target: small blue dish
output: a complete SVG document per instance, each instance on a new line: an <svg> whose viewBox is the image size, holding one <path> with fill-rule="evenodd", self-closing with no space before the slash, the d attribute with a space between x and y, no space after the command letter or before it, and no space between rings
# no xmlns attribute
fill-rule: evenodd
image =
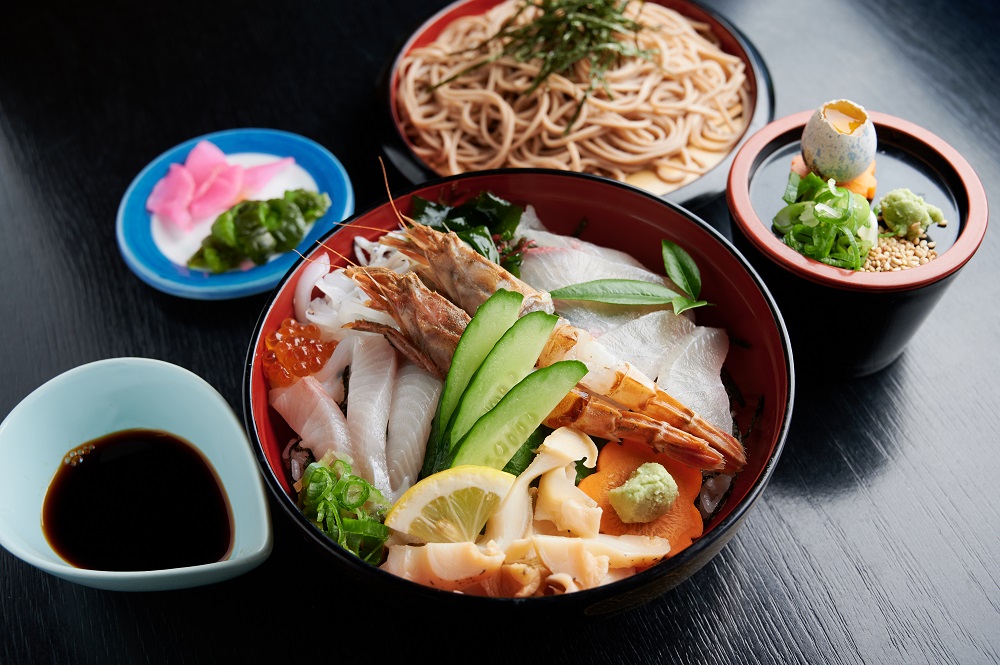
<svg viewBox="0 0 1000 665"><path fill-rule="evenodd" d="M116 232L119 248L128 267L145 283L168 294L198 300L215 300L237 298L265 292L273 288L299 257L293 252L283 254L260 266L216 274L191 269L166 254L154 231L154 220L146 208L146 202L155 184L168 172L170 164L184 162L191 149L201 140L210 141L228 155L245 153L271 155L276 158L293 157L297 166L314 181L318 190L330 195L331 205L325 216L315 222L297 249L304 252L317 240L325 235L339 222L353 214L355 202L352 184L344 166L330 151L311 140L289 132L267 129L247 128L221 131L193 138L161 154L141 171L126 190L117 213Z"/></svg>

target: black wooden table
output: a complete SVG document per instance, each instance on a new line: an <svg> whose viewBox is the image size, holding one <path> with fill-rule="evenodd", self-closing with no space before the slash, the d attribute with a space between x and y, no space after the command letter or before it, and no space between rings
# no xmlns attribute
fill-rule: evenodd
<svg viewBox="0 0 1000 665"><path fill-rule="evenodd" d="M744 527L717 558L684 584L647 606L587 626L554 617L540 625L509 616L426 616L364 593L349 582L311 585L310 577L324 574L323 561L276 510L274 552L266 563L239 579L199 589L154 593L104 592L62 582L0 550L0 663L281 662L395 661L418 656L480 661L575 662L979 663L1000 661L1000 503L995 486L1000 475L1000 356L997 352L1000 248L992 231L900 359L877 376L799 387L790 435L776 474ZM333 150L352 174L359 211L385 200L374 126L374 82L402 35L445 0L134 3L21 2L3 9L0 26L0 416L52 376L91 360L130 355L162 359L188 368L212 383L241 415L241 365L265 295L212 303L181 299L152 290L128 270L115 246L115 210L129 182L150 159L186 138L233 127L271 127L305 135ZM1000 200L1000 94L998 90L1000 13L995 2L714 0L705 3L731 21L757 46L772 76L778 118L841 96L931 129L965 156L983 180L992 203ZM718 201L696 211L720 230L730 231L725 205ZM390 172L390 186L406 186L398 174Z"/></svg>

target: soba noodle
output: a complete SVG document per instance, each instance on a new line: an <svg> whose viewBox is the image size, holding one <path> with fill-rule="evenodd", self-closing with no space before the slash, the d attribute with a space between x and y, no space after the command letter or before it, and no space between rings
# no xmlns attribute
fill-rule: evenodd
<svg viewBox="0 0 1000 665"><path fill-rule="evenodd" d="M577 64L570 76L552 75L531 94L526 94L539 70L538 62L519 62L507 56L442 84L445 80L482 61L484 52L472 50L496 34L504 22L517 12L519 0L506 0L484 14L459 18L447 26L435 42L413 50L401 59L398 71L397 108L403 131L416 154L441 176L499 167L545 167L599 174L665 193L695 179L723 159L745 131L749 95L743 60L722 51L707 25L694 22L672 10L653 3L631 2L626 13L646 26L636 34L638 47L655 50L651 58L628 58L605 73L610 94L596 85L574 122L574 113L591 82L584 62ZM530 8L517 21L526 23L538 10ZM501 49L494 39L490 48Z"/></svg>

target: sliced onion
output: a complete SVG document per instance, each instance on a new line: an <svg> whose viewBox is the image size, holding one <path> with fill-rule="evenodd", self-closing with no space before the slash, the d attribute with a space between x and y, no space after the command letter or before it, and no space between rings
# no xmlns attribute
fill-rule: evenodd
<svg viewBox="0 0 1000 665"><path fill-rule="evenodd" d="M330 271L330 260L328 254L324 252L312 260L303 271L296 285L293 297L293 305L296 319L301 322L306 322L306 311L312 299L313 290L317 282Z"/></svg>

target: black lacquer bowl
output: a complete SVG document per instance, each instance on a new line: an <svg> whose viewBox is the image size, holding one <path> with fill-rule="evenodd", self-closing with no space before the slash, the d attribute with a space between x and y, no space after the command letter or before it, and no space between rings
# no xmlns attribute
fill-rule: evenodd
<svg viewBox="0 0 1000 665"><path fill-rule="evenodd" d="M310 263L300 259L271 295L254 331L245 366L244 389L245 424L256 451L260 470L285 515L330 559L327 575L354 577L384 593L426 604L446 605L452 611L472 611L486 608L603 615L636 607L687 579L716 555L735 534L768 483L785 442L792 411L794 384L790 347L781 317L764 284L738 251L708 224L680 207L641 190L598 177L566 172L527 169L482 172L439 179L413 188L395 198L395 204L404 215L410 211L413 196L456 202L485 190L520 205L532 204L543 223L554 232L570 234L586 219L582 239L629 252L652 269L662 271L661 239L670 239L691 253L702 273L702 297L715 305L697 310L699 324L725 328L732 341L724 369L746 400L737 413L737 423L743 432L758 413L746 443L748 465L734 479L731 493L692 546L640 573L606 586L564 595L518 599L494 599L461 595L418 585L360 561L327 538L300 513L282 452L294 434L268 404L268 387L261 366L266 337L293 313L293 297L298 279ZM307 258L324 253L353 257L353 238L358 235L373 239L398 226L398 218L388 202L353 216L321 243Z"/></svg>
<svg viewBox="0 0 1000 665"><path fill-rule="evenodd" d="M733 241L764 279L779 306L789 330L799 378L805 381L826 377L857 378L880 371L897 359L961 270L979 248L987 228L988 212L985 190L974 170L958 152L932 133L906 120L870 111L879 140L876 158L877 189L874 201L893 188L908 188L941 209L949 223L945 227L931 226L927 232L939 257L918 267L896 271L869 273L837 268L806 257L785 244L772 230L772 218L784 204L782 199L792 158L800 151L801 133L813 111L805 111L774 121L748 139L737 154L730 172L727 196L734 229Z"/></svg>

